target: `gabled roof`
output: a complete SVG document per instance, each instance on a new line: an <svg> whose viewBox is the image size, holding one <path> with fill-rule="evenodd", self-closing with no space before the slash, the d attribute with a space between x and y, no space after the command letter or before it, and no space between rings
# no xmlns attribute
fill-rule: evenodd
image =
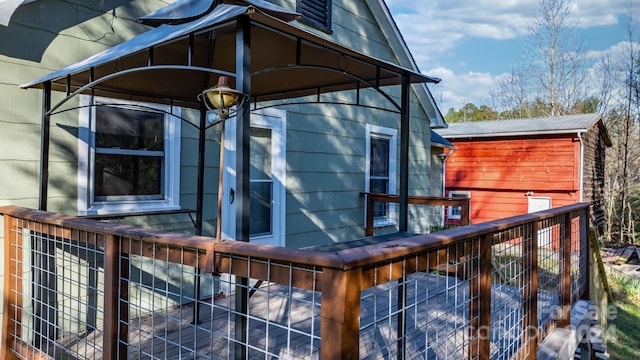
<svg viewBox="0 0 640 360"><path fill-rule="evenodd" d="M387 6L384 0L365 0L378 24L387 38L390 47L401 65L409 67L415 71L420 71L418 66L414 59ZM430 118L432 128L445 128L447 125L442 114L426 84L422 83L415 86L414 88L424 110ZM434 111L430 112L423 102L429 102ZM435 84L440 81L434 81Z"/></svg>
<svg viewBox="0 0 640 360"><path fill-rule="evenodd" d="M596 125L600 127L606 144L610 146L611 142L601 116L595 113L593 114L584 114L517 119L451 123L447 129L439 129L438 133L449 140L494 137L529 136L535 135L581 133L586 132Z"/></svg>

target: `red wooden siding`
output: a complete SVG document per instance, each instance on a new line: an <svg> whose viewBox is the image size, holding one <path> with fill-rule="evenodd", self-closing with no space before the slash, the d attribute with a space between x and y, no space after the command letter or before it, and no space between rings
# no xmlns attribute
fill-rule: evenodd
<svg viewBox="0 0 640 360"><path fill-rule="evenodd" d="M504 191L498 192L490 190L472 190L465 188L448 188L447 191L471 191L470 210L470 216L472 223L477 223L528 213L528 199L524 191ZM558 193L534 192L534 196L547 197L552 197L552 206L553 208L576 203L579 199L577 192L569 193Z"/></svg>
<svg viewBox="0 0 640 360"><path fill-rule="evenodd" d="M567 205L579 201L579 172L580 144L577 137L569 135L562 137L557 136L543 139L527 138L473 140L469 141L451 141L458 149L446 160L446 191L471 191L471 222L476 223L527 213L528 209L528 192L532 192L533 196L551 197L552 207Z"/></svg>

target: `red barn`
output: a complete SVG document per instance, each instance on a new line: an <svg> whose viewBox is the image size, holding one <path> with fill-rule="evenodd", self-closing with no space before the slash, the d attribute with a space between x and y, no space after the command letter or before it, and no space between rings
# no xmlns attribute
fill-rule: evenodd
<svg viewBox="0 0 640 360"><path fill-rule="evenodd" d="M604 159L606 146L612 145L601 116L597 114L576 115L476 122L453 123L446 129L438 129L438 133L453 143L455 150L446 158L445 183L448 196L467 196L471 198L471 222L477 223L570 204L583 201L593 203L596 220L600 226L603 220Z"/></svg>

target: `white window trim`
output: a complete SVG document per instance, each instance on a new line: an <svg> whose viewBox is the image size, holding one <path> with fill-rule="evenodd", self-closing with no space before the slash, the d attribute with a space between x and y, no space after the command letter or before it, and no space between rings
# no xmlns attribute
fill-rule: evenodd
<svg viewBox="0 0 640 360"><path fill-rule="evenodd" d="M469 191L449 191L448 196L450 198L461 198L465 197L469 199L471 199L471 192ZM447 217L450 219L461 219L461 214L453 214L453 209L455 208L459 208L459 206L449 206L448 209L447 213ZM465 195L463 196L452 196L454 195Z"/></svg>
<svg viewBox="0 0 640 360"><path fill-rule="evenodd" d="M389 139L389 194L397 194L397 187L396 183L397 175L397 144L398 130L396 129L369 124L366 124L366 147L365 152L366 156L365 175L365 192L370 192L370 166L371 138L373 137ZM374 227L392 226L397 224L397 218L394 217L398 210L398 204L392 203L388 203L388 217L384 219L374 219ZM366 203L365 205L365 225L366 223Z"/></svg>
<svg viewBox="0 0 640 360"><path fill-rule="evenodd" d="M95 113L94 108L91 104L91 97L84 95L79 98L80 105L78 129L78 169L77 186L78 194L77 205L78 215L99 215L172 210L179 210L180 184L180 146L181 126L180 117L181 113L180 108L164 105L116 100L107 98L95 97L95 102L106 103L139 105L160 110L165 112L165 168L163 181L165 198L161 200L133 200L94 202L94 171L93 167L95 156Z"/></svg>

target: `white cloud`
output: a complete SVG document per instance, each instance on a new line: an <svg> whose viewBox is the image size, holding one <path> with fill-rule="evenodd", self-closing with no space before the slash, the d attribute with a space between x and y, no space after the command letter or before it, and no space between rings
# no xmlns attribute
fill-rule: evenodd
<svg viewBox="0 0 640 360"><path fill-rule="evenodd" d="M640 2L631 0L577 0L574 4L573 18L577 27L586 28L601 26L613 25L618 23L618 16L626 14L629 10L632 12L637 12L640 6Z"/></svg>
<svg viewBox="0 0 640 360"><path fill-rule="evenodd" d="M465 0L435 1L397 0L385 0L392 12L399 28L421 68L432 66L440 56L454 49L463 41L470 38L502 40L518 38L527 34L529 25L536 16L538 0L506 0L502 1L488 0L469 1ZM583 28L616 24L619 16L627 13L629 0L574 0L574 12L572 17L576 26ZM640 1L635 1L634 5L638 9Z"/></svg>
<svg viewBox="0 0 640 360"><path fill-rule="evenodd" d="M478 106L483 105L487 105L492 106L490 92L498 77L488 73L471 72L461 73L456 73L448 68L440 67L425 71L429 74L441 78L442 82L437 85L431 85L430 88L442 112L446 114L449 108L453 107L457 109L470 102Z"/></svg>
<svg viewBox="0 0 640 360"><path fill-rule="evenodd" d="M474 67L474 58L460 58L451 63L451 53L462 53L459 47L466 42L485 39L498 40L519 39L528 34L528 28L537 13L538 0L478 0L474 1L462 0L432 1L420 0L385 0L391 11L419 67L425 73L442 79L441 84L430 87L442 112L446 113L449 107L459 108L469 101L479 106L484 104L492 106L491 91L498 79L512 69L500 69L501 74L493 74L485 72L468 71ZM620 15L625 15L629 10L629 2L633 2L632 13L640 13L640 0L574 0L573 25L581 29L618 24ZM587 52L587 57L595 61L608 51L614 49L616 44L608 50ZM467 70L463 72L452 70L462 63Z"/></svg>
<svg viewBox="0 0 640 360"><path fill-rule="evenodd" d="M457 73L452 69L445 67L438 67L425 71L425 73L441 78L441 83L429 86L440 109L445 115L450 107L458 109L467 103L472 103L477 106L486 105L494 108L491 92L495 87L500 79L510 74L504 73L496 75L488 73L474 72ZM589 95L599 96L603 90L603 85L606 80L624 82L623 66L628 60L630 47L633 46L636 50L640 49L640 43L630 43L626 40L612 45L607 50L590 52L588 54L591 59L595 60L587 70L588 76L586 80ZM611 69L603 69L603 64L601 60L605 56L609 56L611 63ZM616 93L616 87L613 83L609 95L613 98L620 95Z"/></svg>

